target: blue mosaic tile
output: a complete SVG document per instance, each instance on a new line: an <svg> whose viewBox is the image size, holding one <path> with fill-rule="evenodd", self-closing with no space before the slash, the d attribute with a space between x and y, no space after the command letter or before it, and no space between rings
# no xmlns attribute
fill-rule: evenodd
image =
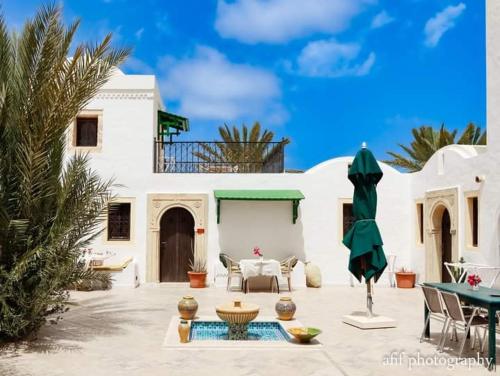
<svg viewBox="0 0 500 376"><path fill-rule="evenodd" d="M194 341L213 340L228 340L228 326L226 322L208 321L192 321L191 324L190 340ZM289 337L282 327L278 322L250 322L248 328L249 340L268 341L287 341Z"/></svg>

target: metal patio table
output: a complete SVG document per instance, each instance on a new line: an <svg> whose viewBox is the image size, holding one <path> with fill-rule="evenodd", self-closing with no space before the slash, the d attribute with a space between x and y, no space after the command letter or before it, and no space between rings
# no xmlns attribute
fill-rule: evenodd
<svg viewBox="0 0 500 376"><path fill-rule="evenodd" d="M497 311L500 311L500 290L480 286L478 291L472 291L467 284L461 283L424 283L425 286L433 287L443 291L457 294L461 300L471 305L487 309L489 321L488 326L488 357L491 361L489 370L496 369L496 315ZM430 320L425 333L426 338L430 338ZM424 323L429 313L427 307L425 306Z"/></svg>

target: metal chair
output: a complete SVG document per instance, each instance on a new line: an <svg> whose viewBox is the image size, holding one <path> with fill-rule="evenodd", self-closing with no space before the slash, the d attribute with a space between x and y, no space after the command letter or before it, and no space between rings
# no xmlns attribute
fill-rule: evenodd
<svg viewBox="0 0 500 376"><path fill-rule="evenodd" d="M291 291L291 274L294 268L298 261L298 259L294 256L290 256L280 262L281 272L282 276L287 279L288 287L289 291Z"/></svg>
<svg viewBox="0 0 500 376"><path fill-rule="evenodd" d="M425 286L421 286L424 297L424 301L429 313L425 321L424 327L420 339L420 343L424 340L426 329L428 328L431 317L432 318L443 322L443 326L440 337L438 343L438 348L440 347L443 337L446 326L448 322L448 318L444 308L440 297L439 292L436 288Z"/></svg>
<svg viewBox="0 0 500 376"><path fill-rule="evenodd" d="M476 337L478 340L480 349L482 349L482 341L477 329L477 327L481 327L486 330L488 323L488 318L483 316L478 315L479 308L475 307L470 315L466 315L457 294L440 291L440 294L444 302L446 308L445 312L448 319L445 325L445 329L441 346L440 351L443 351L446 340L446 337L451 325L456 329L460 329L464 331L464 335L460 345L459 355L457 356L461 357L463 352L468 333L473 326L474 328L474 336L471 347L474 348Z"/></svg>

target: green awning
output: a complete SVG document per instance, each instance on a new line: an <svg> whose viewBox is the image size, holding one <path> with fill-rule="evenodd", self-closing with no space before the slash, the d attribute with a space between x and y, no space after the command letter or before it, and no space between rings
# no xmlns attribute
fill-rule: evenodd
<svg viewBox="0 0 500 376"><path fill-rule="evenodd" d="M169 136L173 134L179 134L179 131L189 131L189 121L187 118L177 115L159 110L158 113L158 139L161 140L165 136Z"/></svg>
<svg viewBox="0 0 500 376"><path fill-rule="evenodd" d="M300 201L305 198L300 190L213 190L217 205L217 223L220 223L220 204L221 200L238 200L261 201L292 201L292 218L294 225L298 217L298 208Z"/></svg>

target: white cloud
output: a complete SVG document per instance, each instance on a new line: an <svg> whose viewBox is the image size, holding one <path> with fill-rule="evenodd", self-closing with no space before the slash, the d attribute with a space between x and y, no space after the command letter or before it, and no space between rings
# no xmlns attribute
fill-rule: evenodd
<svg viewBox="0 0 500 376"><path fill-rule="evenodd" d="M271 73L265 70L245 64L239 64L229 61L225 55L212 48L204 46L198 46L193 56L178 60L171 57L163 58L159 64L160 76L160 87L164 96L169 99L179 103L179 112L193 118L229 121L246 119L267 122L282 123L287 119L287 113L280 102L281 91L278 79Z"/></svg>
<svg viewBox="0 0 500 376"><path fill-rule="evenodd" d="M127 58L123 65L121 67L126 73L131 74L155 74L153 68L149 65L143 61L135 57L131 56L131 57Z"/></svg>
<svg viewBox="0 0 500 376"><path fill-rule="evenodd" d="M460 3L455 6L449 6L428 20L426 24L424 29L425 39L425 45L429 47L436 47L444 33L454 27L456 19L461 15L466 8L466 6L464 3Z"/></svg>
<svg viewBox="0 0 500 376"><path fill-rule="evenodd" d="M373 51L364 59L360 59L361 45L354 43L340 43L333 39L328 40L321 40L310 42L303 49L297 59L297 64L296 73L306 76L313 77L326 77L333 78L345 76L363 76L369 73L375 62L376 57Z"/></svg>
<svg viewBox="0 0 500 376"><path fill-rule="evenodd" d="M383 11L379 12L373 19L371 25L371 29L376 29L384 26L388 24L393 22L395 19L388 14L384 9Z"/></svg>
<svg viewBox="0 0 500 376"><path fill-rule="evenodd" d="M302 0L239 0L229 3L224 0L218 0L215 28L222 37L233 38L245 43L283 43L298 37L303 37L317 32L333 34L347 29L352 19L364 10L368 4L372 4L376 0L310 0L306 3Z"/></svg>
<svg viewBox="0 0 500 376"><path fill-rule="evenodd" d="M137 40L140 40L141 39L145 29L143 28L145 27L143 27L139 29L135 32L135 36Z"/></svg>
<svg viewBox="0 0 500 376"><path fill-rule="evenodd" d="M157 14L155 18L155 26L157 30L160 34L169 35L173 32L172 31L170 27L170 23L169 19L168 14L162 13L164 14Z"/></svg>

